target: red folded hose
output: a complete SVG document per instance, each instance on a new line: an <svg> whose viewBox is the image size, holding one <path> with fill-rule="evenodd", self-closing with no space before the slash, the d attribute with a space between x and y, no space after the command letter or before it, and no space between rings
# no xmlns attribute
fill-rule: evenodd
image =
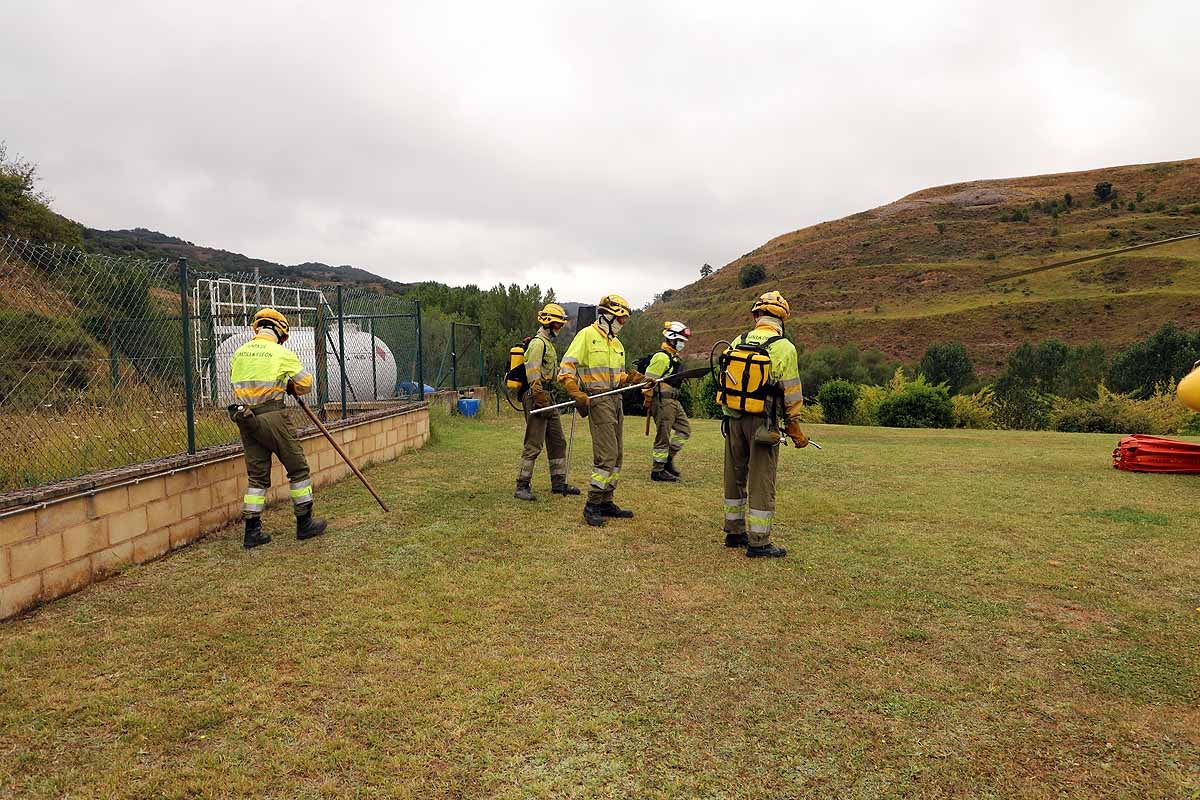
<svg viewBox="0 0 1200 800"><path fill-rule="evenodd" d="M1156 436L1136 434L1122 438L1113 453L1113 466L1117 469L1139 472L1149 472L1187 474L1200 473L1200 445Z"/></svg>

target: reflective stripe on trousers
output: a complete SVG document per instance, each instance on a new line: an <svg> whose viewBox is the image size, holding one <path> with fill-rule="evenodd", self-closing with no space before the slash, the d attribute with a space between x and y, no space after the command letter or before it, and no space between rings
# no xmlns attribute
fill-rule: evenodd
<svg viewBox="0 0 1200 800"><path fill-rule="evenodd" d="M749 532L769 536L771 531L774 512L772 511L749 508L746 517L746 522Z"/></svg>
<svg viewBox="0 0 1200 800"><path fill-rule="evenodd" d="M310 479L290 483L290 492L294 506L298 506L313 503L313 492Z"/></svg>
<svg viewBox="0 0 1200 800"><path fill-rule="evenodd" d="M742 520L745 516L748 501L744 498L726 498L724 501L724 512L726 521L733 521Z"/></svg>
<svg viewBox="0 0 1200 800"><path fill-rule="evenodd" d="M255 515L260 514L264 510L266 501L267 489L248 487L244 496L243 512L246 514L251 514Z"/></svg>
<svg viewBox="0 0 1200 800"><path fill-rule="evenodd" d="M535 465L535 460L529 459L522 459L520 462L518 472L518 480L524 482L529 482L532 478Z"/></svg>

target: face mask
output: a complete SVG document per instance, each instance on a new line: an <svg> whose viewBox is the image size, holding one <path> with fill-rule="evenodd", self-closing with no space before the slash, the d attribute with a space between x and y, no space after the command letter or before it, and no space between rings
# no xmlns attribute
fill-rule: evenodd
<svg viewBox="0 0 1200 800"><path fill-rule="evenodd" d="M558 330L551 326L546 326L542 328L548 338L553 339L557 336Z"/></svg>
<svg viewBox="0 0 1200 800"><path fill-rule="evenodd" d="M618 335L620 331L623 327L623 323L616 319L614 319L611 324L611 329L613 337L614 336Z"/></svg>
<svg viewBox="0 0 1200 800"><path fill-rule="evenodd" d="M686 340L676 340L671 344L675 349L677 353L682 352L685 348L686 344Z"/></svg>

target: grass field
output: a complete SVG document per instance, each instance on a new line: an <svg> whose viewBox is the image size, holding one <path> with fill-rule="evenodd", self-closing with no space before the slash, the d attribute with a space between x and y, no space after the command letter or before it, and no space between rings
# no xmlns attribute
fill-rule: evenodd
<svg viewBox="0 0 1200 800"><path fill-rule="evenodd" d="M683 464L687 483L665 488L646 479L649 445L638 418L627 427L627 475L617 499L639 515L597 531L581 524L579 500L551 497L541 461L536 505L510 499L521 428L512 418L438 423L431 447L368 473L393 503L387 516L351 481L318 493L319 510L333 518L331 534L306 544L287 537L287 509L267 514L276 542L247 554L232 529L0 627L0 793L24 797L747 797L1200 798L1200 477L1118 474L1108 464L1117 436L815 427L811 432L827 449L784 452L776 540L791 550L783 561L753 561L721 546L720 434L716 423L700 422ZM584 429L577 436L573 475L581 484L589 442Z"/></svg>

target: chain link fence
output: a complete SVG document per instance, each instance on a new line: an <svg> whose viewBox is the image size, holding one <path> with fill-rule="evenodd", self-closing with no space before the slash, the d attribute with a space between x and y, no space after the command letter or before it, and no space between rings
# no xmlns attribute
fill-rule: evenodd
<svg viewBox="0 0 1200 800"><path fill-rule="evenodd" d="M402 401L420 400L431 387L478 385L482 367L464 368L479 361L479 326L437 322L433 331L423 331L420 303L352 287L317 287L256 280L255 276L192 272L185 261L151 260L93 255L79 250L0 237L0 429L0 493L238 441L237 427L228 419L230 360L235 349L252 337L248 324L259 307L273 306L289 317L290 335L287 343L317 380L310 404L329 420ZM450 363L445 376L428 385L429 360ZM305 419L294 407L295 420Z"/></svg>

